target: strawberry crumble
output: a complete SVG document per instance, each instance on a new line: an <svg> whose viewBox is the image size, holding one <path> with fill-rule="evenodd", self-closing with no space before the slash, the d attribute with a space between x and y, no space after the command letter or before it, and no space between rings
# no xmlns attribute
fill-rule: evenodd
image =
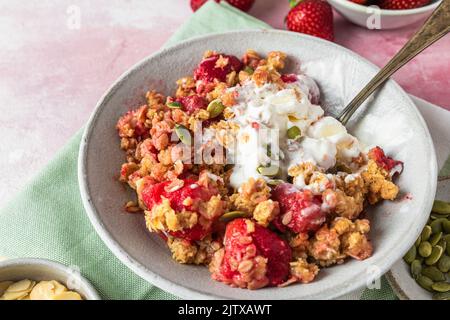
<svg viewBox="0 0 450 320"><path fill-rule="evenodd" d="M174 260L180 263L207 266L213 279L234 287L250 289L308 283L314 280L321 270L350 259L363 260L369 258L374 250L369 238L370 222L364 213L368 207L382 201L396 199L399 192L394 180L403 171L403 163L391 158L378 146L367 148L336 119L326 116L320 105L320 91L314 80L305 74L283 73L287 57L284 52L274 51L263 56L253 50L247 50L241 59L232 55L211 51L206 52L191 76L182 77L176 82L177 88L170 97L151 90L146 95L146 104L124 114L117 122L120 146L126 155L126 161L120 169L120 181L136 191L136 200L125 204L126 212L143 214L148 231L159 235L165 240Z"/></svg>

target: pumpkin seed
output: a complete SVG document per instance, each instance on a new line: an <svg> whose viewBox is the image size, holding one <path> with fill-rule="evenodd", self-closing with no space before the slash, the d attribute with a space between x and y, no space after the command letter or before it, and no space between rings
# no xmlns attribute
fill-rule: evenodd
<svg viewBox="0 0 450 320"><path fill-rule="evenodd" d="M433 295L433 299L436 300L450 300L450 292L444 292L442 293L437 293Z"/></svg>
<svg viewBox="0 0 450 320"><path fill-rule="evenodd" d="M443 253L443 248L439 246L434 246L430 255L425 261L426 264L429 265L434 265L441 257Z"/></svg>
<svg viewBox="0 0 450 320"><path fill-rule="evenodd" d="M254 73L254 69L248 66L246 66L243 71L249 74L250 75L252 75Z"/></svg>
<svg viewBox="0 0 450 320"><path fill-rule="evenodd" d="M412 246L404 256L404 261L410 264L416 259L417 251L416 247L414 246Z"/></svg>
<svg viewBox="0 0 450 320"><path fill-rule="evenodd" d="M445 252L447 245L447 243L443 238L436 244L442 247Z"/></svg>
<svg viewBox="0 0 450 320"><path fill-rule="evenodd" d="M413 278L416 279L418 278L421 273L422 269L422 265L421 261L420 261L416 259L411 264L411 273Z"/></svg>
<svg viewBox="0 0 450 320"><path fill-rule="evenodd" d="M447 218L449 214L445 214L431 213L430 217L433 221L434 220L442 218Z"/></svg>
<svg viewBox="0 0 450 320"><path fill-rule="evenodd" d="M249 215L245 212L241 211L231 211L233 212L229 212L222 215L219 220L225 222L238 218L240 218L248 216Z"/></svg>
<svg viewBox="0 0 450 320"><path fill-rule="evenodd" d="M191 137L190 133L188 129L182 125L176 124L175 127L175 131L181 142L189 146L191 145Z"/></svg>
<svg viewBox="0 0 450 320"><path fill-rule="evenodd" d="M448 235L450 232L450 220L446 220L442 222L442 227L445 233L446 232Z"/></svg>
<svg viewBox="0 0 450 320"><path fill-rule="evenodd" d="M225 108L225 107L220 100L216 99L217 100L214 100L208 105L207 110L209 112L209 116L210 118L214 118L218 116L222 113Z"/></svg>
<svg viewBox="0 0 450 320"><path fill-rule="evenodd" d="M421 275L417 278L417 283L423 288L426 290L431 291L432 291L432 286L434 282L429 278L425 276Z"/></svg>
<svg viewBox="0 0 450 320"><path fill-rule="evenodd" d="M430 226L432 230L433 235L434 234L438 233L442 231L442 222L447 220L443 218L438 218L440 219L437 219L432 222L431 222Z"/></svg>
<svg viewBox="0 0 450 320"><path fill-rule="evenodd" d="M438 267L441 272L449 272L450 268L450 257L446 255L443 255L438 262Z"/></svg>
<svg viewBox="0 0 450 320"><path fill-rule="evenodd" d="M301 137L301 130L297 126L293 126L287 130L287 135L288 139L296 139L300 137Z"/></svg>
<svg viewBox="0 0 450 320"><path fill-rule="evenodd" d="M439 200L435 200L432 209L432 211L440 214L450 214L450 203Z"/></svg>
<svg viewBox="0 0 450 320"><path fill-rule="evenodd" d="M426 241L430 238L432 231L431 227L428 225L426 225L423 229L421 235L421 239L422 241Z"/></svg>
<svg viewBox="0 0 450 320"><path fill-rule="evenodd" d="M166 104L169 108L174 109L178 109L182 108L182 104L179 102L173 101L175 102L169 102Z"/></svg>
<svg viewBox="0 0 450 320"><path fill-rule="evenodd" d="M271 166L267 167L263 166L259 166L257 169L258 173L260 173L260 174L268 177L272 177L276 176L279 172L280 170L278 166Z"/></svg>
<svg viewBox="0 0 450 320"><path fill-rule="evenodd" d="M416 247L418 247L420 244L422 240L421 236L419 236L416 241L414 245Z"/></svg>
<svg viewBox="0 0 450 320"><path fill-rule="evenodd" d="M434 281L443 281L447 278L445 276L437 267L433 266L429 266L422 269L421 274L429 278Z"/></svg>
<svg viewBox="0 0 450 320"><path fill-rule="evenodd" d="M443 234L444 233L440 232L435 234L429 239L430 244L433 246L435 246L441 239Z"/></svg>
<svg viewBox="0 0 450 320"><path fill-rule="evenodd" d="M430 256L432 252L432 248L433 249L431 245L428 241L425 241L421 243L418 249L419 254L423 257L426 258Z"/></svg>
<svg viewBox="0 0 450 320"><path fill-rule="evenodd" d="M276 186L280 184L284 183L284 181L279 179L270 179L272 180L268 180L267 183L267 184L272 186Z"/></svg>
<svg viewBox="0 0 450 320"><path fill-rule="evenodd" d="M431 288L436 291L439 292L449 292L450 290L450 283L443 281L439 282L437 282L431 285Z"/></svg>

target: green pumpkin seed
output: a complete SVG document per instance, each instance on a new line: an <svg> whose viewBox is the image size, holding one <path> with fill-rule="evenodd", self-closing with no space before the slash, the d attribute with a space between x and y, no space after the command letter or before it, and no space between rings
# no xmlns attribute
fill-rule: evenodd
<svg viewBox="0 0 450 320"><path fill-rule="evenodd" d="M434 220L442 218L447 218L449 214L445 214L431 213L430 217L433 221Z"/></svg>
<svg viewBox="0 0 450 320"><path fill-rule="evenodd" d="M300 137L301 137L301 130L297 126L293 126L287 130L287 135L288 139L296 139Z"/></svg>
<svg viewBox="0 0 450 320"><path fill-rule="evenodd" d="M272 186L276 186L280 184L284 183L284 181L279 179L270 179L272 180L268 180L267 183L267 184Z"/></svg>
<svg viewBox="0 0 450 320"><path fill-rule="evenodd" d="M403 258L406 263L410 264L416 259L417 251L416 247L414 246L412 246L404 256Z"/></svg>
<svg viewBox="0 0 450 320"><path fill-rule="evenodd" d="M443 248L444 252L445 251L447 247L447 243L443 238L436 244Z"/></svg>
<svg viewBox="0 0 450 320"><path fill-rule="evenodd" d="M435 200L433 206L432 211L441 214L450 214L450 203L439 200Z"/></svg>
<svg viewBox="0 0 450 320"><path fill-rule="evenodd" d="M426 264L432 266L430 265L434 265L441 257L443 253L443 248L439 246L434 246L430 255L425 261Z"/></svg>
<svg viewBox="0 0 450 320"><path fill-rule="evenodd" d="M444 292L442 293L437 293L433 295L433 299L436 300L450 300L450 292Z"/></svg>
<svg viewBox="0 0 450 320"><path fill-rule="evenodd" d="M222 112L225 108L225 107L220 100L216 99L217 100L214 100L208 105L207 110L209 112L209 116L211 119L216 117L223 113Z"/></svg>
<svg viewBox="0 0 450 320"><path fill-rule="evenodd" d="M246 66L243 71L249 74L250 75L252 75L254 73L254 69L248 66Z"/></svg>
<svg viewBox="0 0 450 320"><path fill-rule="evenodd" d="M441 239L443 234L444 233L440 232L438 233L437 233L431 236L431 239L430 237L429 241L432 246L435 246Z"/></svg>
<svg viewBox="0 0 450 320"><path fill-rule="evenodd" d="M421 261L420 261L416 259L411 264L411 273L413 278L416 279L418 278L421 273L422 269L422 265Z"/></svg>
<svg viewBox="0 0 450 320"><path fill-rule="evenodd" d="M429 278L434 281L444 281L446 278L444 274L438 268L434 266L429 266L422 269L421 274Z"/></svg>
<svg viewBox="0 0 450 320"><path fill-rule="evenodd" d="M174 109L180 109L182 108L182 104L178 102L174 101L175 102L169 102L166 104L169 108Z"/></svg>
<svg viewBox="0 0 450 320"><path fill-rule="evenodd" d="M426 290L431 291L432 291L432 286L434 282L429 278L425 276L421 275L416 280L419 285Z"/></svg>
<svg viewBox="0 0 450 320"><path fill-rule="evenodd" d="M419 254L423 257L426 258L430 256L432 252L432 248L433 249L431 245L428 241L425 241L421 243L418 249Z"/></svg>
<svg viewBox="0 0 450 320"><path fill-rule="evenodd" d="M188 129L182 125L175 124L175 131L181 142L189 146L191 145L191 137L190 133Z"/></svg>
<svg viewBox="0 0 450 320"><path fill-rule="evenodd" d="M433 235L434 234L438 233L442 231L442 222L447 220L443 218L439 218L441 219L437 219L432 222L431 222L430 226L432 230Z"/></svg>
<svg viewBox="0 0 450 320"><path fill-rule="evenodd" d="M423 229L421 235L421 239L422 241L426 241L430 238L432 231L431 227L428 225L426 225Z"/></svg>
<svg viewBox="0 0 450 320"><path fill-rule="evenodd" d="M231 211L233 212L229 212L222 215L219 220L225 222L230 221L237 218L247 217L249 215L245 212L241 211Z"/></svg>
<svg viewBox="0 0 450 320"><path fill-rule="evenodd" d="M443 281L439 282L437 282L431 285L431 288L436 291L439 292L449 292L450 290L450 283Z"/></svg>
<svg viewBox="0 0 450 320"><path fill-rule="evenodd" d="M446 220L442 222L442 227L445 233L449 234L450 232L450 220Z"/></svg>
<svg viewBox="0 0 450 320"><path fill-rule="evenodd" d="M419 236L416 241L414 245L416 247L418 247L420 244L422 240L421 236Z"/></svg>
<svg viewBox="0 0 450 320"><path fill-rule="evenodd" d="M437 265L440 271L445 273L449 272L450 268L450 257L446 255L443 255L439 260Z"/></svg>
<svg viewBox="0 0 450 320"><path fill-rule="evenodd" d="M263 166L259 166L257 169L258 173L259 173L262 175L269 177L272 177L277 176L280 170L278 166L271 166L267 167Z"/></svg>

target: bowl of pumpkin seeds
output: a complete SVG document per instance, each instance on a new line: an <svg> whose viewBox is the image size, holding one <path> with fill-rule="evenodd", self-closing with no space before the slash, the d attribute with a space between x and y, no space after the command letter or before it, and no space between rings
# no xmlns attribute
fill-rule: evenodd
<svg viewBox="0 0 450 320"><path fill-rule="evenodd" d="M411 299L424 299L431 298L435 300L450 300L450 202L435 200L429 219L415 243L404 256L402 261L398 262L387 275L388 279L400 298Z"/></svg>

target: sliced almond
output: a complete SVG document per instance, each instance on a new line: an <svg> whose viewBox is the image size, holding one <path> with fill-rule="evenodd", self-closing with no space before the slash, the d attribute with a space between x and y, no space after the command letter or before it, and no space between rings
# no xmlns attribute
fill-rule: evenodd
<svg viewBox="0 0 450 320"><path fill-rule="evenodd" d="M54 300L82 300L81 296L77 293L72 291L68 291L64 292L54 296Z"/></svg>
<svg viewBox="0 0 450 320"><path fill-rule="evenodd" d="M29 294L25 291L21 292L8 292L8 291L4 293L4 295L0 298L3 300L9 300L7 301L15 300L19 300L24 297L28 295Z"/></svg>
<svg viewBox="0 0 450 320"><path fill-rule="evenodd" d="M6 291L10 285L11 286L14 282L12 281L2 281L4 282L0 282L0 296L2 296Z"/></svg>

